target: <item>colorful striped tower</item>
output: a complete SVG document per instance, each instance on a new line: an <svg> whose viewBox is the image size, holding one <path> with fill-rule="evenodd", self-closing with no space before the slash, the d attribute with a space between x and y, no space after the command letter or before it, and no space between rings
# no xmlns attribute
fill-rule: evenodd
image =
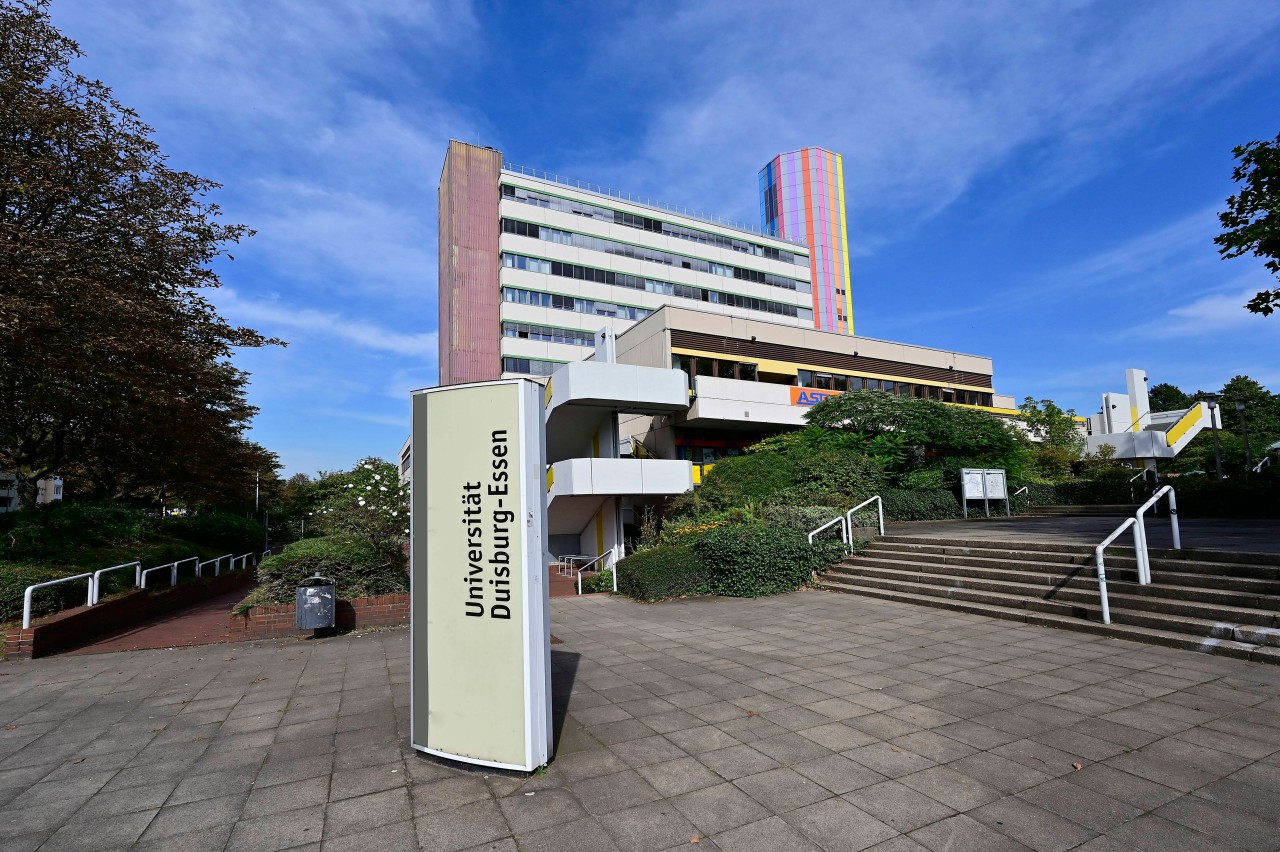
<svg viewBox="0 0 1280 852"><path fill-rule="evenodd" d="M761 223L765 233L795 240L804 240L810 247L812 259L811 273L815 327L822 330L848 334L854 333L842 160L840 155L815 146L778 155L759 172Z"/></svg>

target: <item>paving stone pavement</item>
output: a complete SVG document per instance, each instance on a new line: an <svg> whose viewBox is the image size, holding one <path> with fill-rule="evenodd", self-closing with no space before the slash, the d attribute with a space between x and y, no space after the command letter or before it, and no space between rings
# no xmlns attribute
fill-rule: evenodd
<svg viewBox="0 0 1280 852"><path fill-rule="evenodd" d="M805 591L762 600L696 599L647 606L605 596L553 601L555 702L561 726L557 759L544 771L526 779L445 766L415 754L407 743L408 630L392 630L313 641L273 641L0 663L0 847L6 850L436 850L650 852L671 849L734 852L965 850L1277 849L1280 837L1280 668L848 595Z"/></svg>

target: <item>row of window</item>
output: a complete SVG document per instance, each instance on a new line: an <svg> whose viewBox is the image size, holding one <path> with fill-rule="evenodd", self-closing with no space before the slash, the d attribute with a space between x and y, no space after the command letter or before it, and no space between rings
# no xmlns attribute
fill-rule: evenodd
<svg viewBox="0 0 1280 852"><path fill-rule="evenodd" d="M503 371L506 372L530 375L549 376L560 364L556 362L546 361L536 359L516 358L504 357L503 362Z"/></svg>
<svg viewBox="0 0 1280 852"><path fill-rule="evenodd" d="M691 378L695 376L704 376L751 381L757 381L757 364L749 362L738 362L727 359L716 359L678 354L673 354L672 368L684 370Z"/></svg>
<svg viewBox="0 0 1280 852"><path fill-rule="evenodd" d="M639 290L715 304L721 304L812 321L812 309L742 295L722 292L694 286L660 281L637 276L557 261L549 261L511 253L502 253L502 262L506 267Z"/></svg>
<svg viewBox="0 0 1280 852"><path fill-rule="evenodd" d="M590 347L594 345L594 333L590 331L585 331L544 326L540 325L514 322L503 322L503 336L515 338Z"/></svg>
<svg viewBox="0 0 1280 852"><path fill-rule="evenodd" d="M793 264L808 266L808 257L772 247L676 225L659 220L576 201L544 195L521 188L503 184L501 188L502 197L508 199L540 207L606 221L667 236L719 247Z"/></svg>
<svg viewBox="0 0 1280 852"><path fill-rule="evenodd" d="M992 403L992 393L910 383L804 370L798 370L798 382L799 386L835 391L882 390L896 395L947 402L991 407Z"/></svg>
<svg viewBox="0 0 1280 852"><path fill-rule="evenodd" d="M571 311L605 317L639 321L649 316L653 312L646 309L608 303L560 294L538 292L516 288L504 287L502 291L504 301L521 304Z"/></svg>
<svg viewBox="0 0 1280 852"><path fill-rule="evenodd" d="M811 293L810 282L687 256L553 228L537 224L502 218L502 228L504 232L661 264L674 267L715 274L740 280L750 281L804 293Z"/></svg>

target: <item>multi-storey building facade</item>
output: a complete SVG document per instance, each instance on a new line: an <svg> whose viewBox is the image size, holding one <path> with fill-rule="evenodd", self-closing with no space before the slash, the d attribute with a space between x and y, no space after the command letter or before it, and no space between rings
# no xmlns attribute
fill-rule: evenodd
<svg viewBox="0 0 1280 852"><path fill-rule="evenodd" d="M811 147L778 155L759 172L761 228L768 234L804 242L810 248L812 307L815 327L820 330L852 335L854 330L842 156L821 148Z"/></svg>
<svg viewBox="0 0 1280 852"><path fill-rule="evenodd" d="M762 320L811 329L815 321L808 245L691 214L642 203L604 190L503 164L500 152L451 141L440 185L440 294L439 301L440 383L447 384L517 375L546 376L559 365L591 355L596 331L607 327L620 333L667 304L688 304L718 315Z"/></svg>

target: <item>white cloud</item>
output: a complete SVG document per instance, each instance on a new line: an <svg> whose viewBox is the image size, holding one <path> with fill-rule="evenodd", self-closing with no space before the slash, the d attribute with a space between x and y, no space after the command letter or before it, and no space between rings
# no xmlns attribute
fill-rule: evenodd
<svg viewBox="0 0 1280 852"><path fill-rule="evenodd" d="M1280 6L1192 0L1155 4L965 2L801 4L782 14L772 2L700 2L643 6L633 17L619 19L612 38L600 43L597 73L633 76L635 67L615 60L620 55L645 56L644 84L657 107L643 115L644 136L631 150L547 165L682 203L693 200L750 221L758 221L755 173L776 152L817 144L844 154L847 195L853 214L855 247L940 211L1021 152L1037 162L1033 173L999 178L1043 196L1112 165L1098 156L1100 141L1114 139L1187 95L1194 85L1218 86L1237 66L1275 60Z"/></svg>
<svg viewBox="0 0 1280 852"><path fill-rule="evenodd" d="M1205 295L1187 304L1168 310L1160 320L1145 324L1138 329L1138 333L1151 338L1167 340L1221 336L1225 331L1271 339L1280 338L1280 325L1274 316L1267 317L1247 311L1244 306L1261 288L1270 288L1264 276L1246 276L1247 280L1257 281L1259 285L1241 289L1236 286Z"/></svg>
<svg viewBox="0 0 1280 852"><path fill-rule="evenodd" d="M404 333L394 331L370 322L331 312L299 307L279 301L244 300L234 289L222 288L215 293L214 301L230 320L261 326L258 330L268 335L288 338L290 331L299 331L341 340L367 350L391 353L408 357L437 358L437 333Z"/></svg>

